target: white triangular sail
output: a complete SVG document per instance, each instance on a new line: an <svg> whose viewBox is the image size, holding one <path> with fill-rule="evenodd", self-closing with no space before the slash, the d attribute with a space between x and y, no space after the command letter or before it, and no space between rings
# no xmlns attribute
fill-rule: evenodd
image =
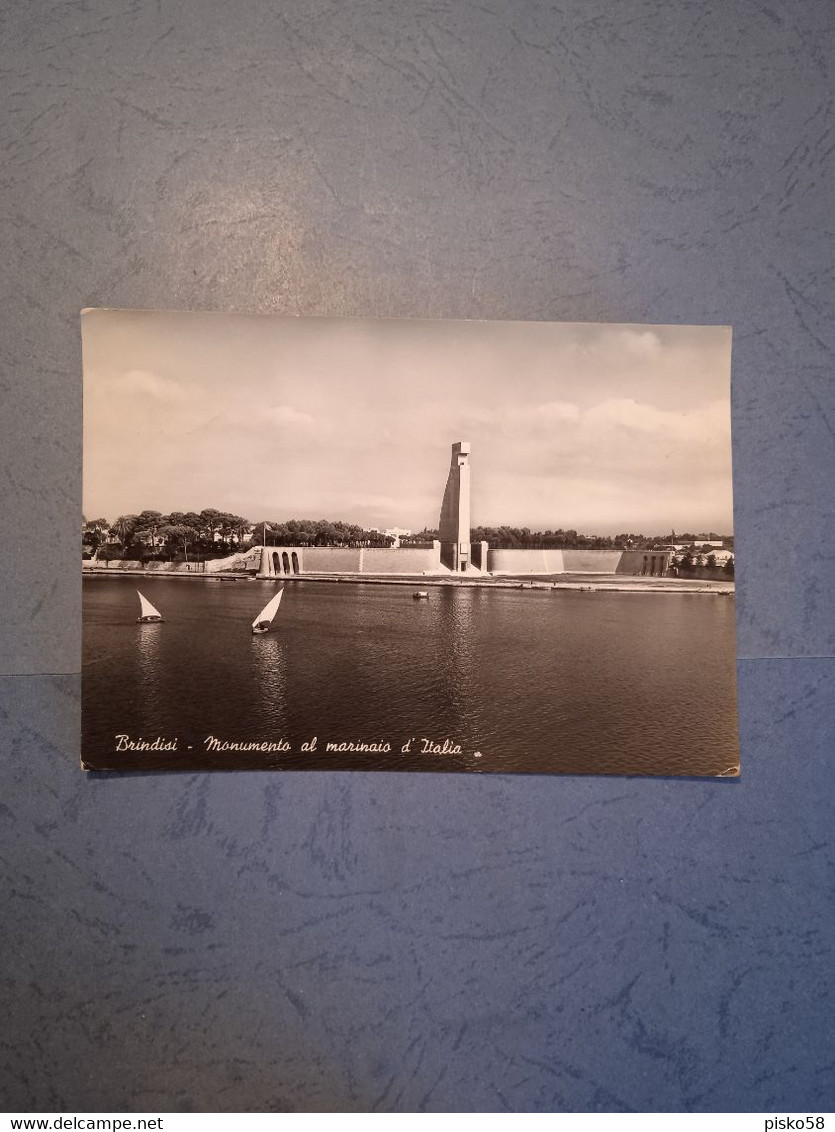
<svg viewBox="0 0 835 1132"><path fill-rule="evenodd" d="M283 588L274 595L255 619L252 624L253 629L266 622L267 624L271 623L277 612L284 592Z"/></svg>
<svg viewBox="0 0 835 1132"><path fill-rule="evenodd" d="M161 615L157 609L147 600L141 592L137 590L141 605L141 617L161 617Z"/></svg>

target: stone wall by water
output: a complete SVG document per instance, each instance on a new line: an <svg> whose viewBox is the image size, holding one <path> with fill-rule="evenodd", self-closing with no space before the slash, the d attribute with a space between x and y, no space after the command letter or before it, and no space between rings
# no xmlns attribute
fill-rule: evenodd
<svg viewBox="0 0 835 1132"><path fill-rule="evenodd" d="M622 554L621 550L573 549L518 549L492 549L488 553L488 571L494 574L532 574L587 573L614 574L618 572Z"/></svg>
<svg viewBox="0 0 835 1132"><path fill-rule="evenodd" d="M617 572L622 555L622 551L615 549L564 549L562 553L566 572L573 573L597 573L612 574Z"/></svg>
<svg viewBox="0 0 835 1132"><path fill-rule="evenodd" d="M356 574L393 574L416 575L441 572L438 543L435 547L419 548L282 547L265 547L260 552L259 576L289 576L297 574L339 573Z"/></svg>
<svg viewBox="0 0 835 1132"><path fill-rule="evenodd" d="M564 573L566 568L564 562L564 551L557 549L499 549L487 551L487 569L492 574L543 574Z"/></svg>
<svg viewBox="0 0 835 1132"><path fill-rule="evenodd" d="M247 551L237 552L227 556L202 562L176 562L152 560L148 561L120 559L107 560L91 559L82 561L82 570L99 571L103 570L147 573L156 574L188 574L199 573L208 575L253 570L259 567L261 552L260 546Z"/></svg>
<svg viewBox="0 0 835 1132"><path fill-rule="evenodd" d="M440 569L440 546L436 548L367 548L362 551L362 562L361 569L363 573L372 574L378 573L383 574L389 573L408 574L438 573Z"/></svg>
<svg viewBox="0 0 835 1132"><path fill-rule="evenodd" d="M193 562L189 563L179 562L148 561L115 559L110 561L102 560L82 560L82 571L99 572L106 570L114 573L125 572L134 573L139 572L153 574L184 574L221 572L216 568L213 572L210 567L223 560L216 560L212 562ZM226 566L227 571L233 567Z"/></svg>
<svg viewBox="0 0 835 1132"><path fill-rule="evenodd" d="M440 564L440 543L433 547L373 548L326 547L260 547L203 563L141 562L137 560L113 560L108 563L92 560L81 563L84 570L141 571L157 574L218 574L229 571L256 570L263 577L285 577L299 574L324 573L414 575L447 573ZM664 576L668 570L670 553L640 550L516 549L487 550L487 572L499 575L525 575L573 573ZM702 568L681 576L704 579L729 580L720 568Z"/></svg>
<svg viewBox="0 0 835 1132"><path fill-rule="evenodd" d="M358 573L361 569L361 558L362 552L359 548L341 547L306 547L297 549L302 573L333 572L343 572Z"/></svg>

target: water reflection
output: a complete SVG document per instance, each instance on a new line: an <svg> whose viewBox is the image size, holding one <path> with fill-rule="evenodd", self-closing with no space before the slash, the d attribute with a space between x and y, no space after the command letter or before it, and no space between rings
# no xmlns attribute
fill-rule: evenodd
<svg viewBox="0 0 835 1132"><path fill-rule="evenodd" d="M462 589L448 589L438 593L435 650L437 665L437 707L443 707L443 712L436 712L435 737L440 740L448 739L462 747L461 763L465 763L477 741L474 734L476 690L475 678L478 650L476 640L476 590Z"/></svg>
<svg viewBox="0 0 835 1132"><path fill-rule="evenodd" d="M136 692L136 697L142 704L148 716L152 719L160 713L162 704L162 692L163 668L161 656L164 627L161 623L142 623L137 625L137 662L138 678Z"/></svg>
<svg viewBox="0 0 835 1132"><path fill-rule="evenodd" d="M288 731L287 705L287 688L289 652L287 645L278 633L270 633L260 636L251 636L251 655L254 677L258 693L259 721L269 729L271 736L284 737Z"/></svg>
<svg viewBox="0 0 835 1132"><path fill-rule="evenodd" d="M274 759L262 753L217 756L218 766L346 767L403 769L636 773L719 773L735 762L733 603L699 595L572 594L513 590L433 589L429 602L417 602L401 587L296 583L282 605L280 627L254 638L248 628L268 589L203 582L148 581L150 601L159 598L168 623L135 625L135 591L127 579L84 580L84 752L91 764L112 752L114 734L179 736L178 766L206 766L205 736L256 742L287 737L296 755ZM325 741L375 741L390 739L389 754L329 754ZM440 746L446 740L461 746L462 754L420 751L423 737ZM316 756L300 753L300 744L317 734L320 742ZM146 753L118 765L152 766ZM414 736L411 759L400 748Z"/></svg>

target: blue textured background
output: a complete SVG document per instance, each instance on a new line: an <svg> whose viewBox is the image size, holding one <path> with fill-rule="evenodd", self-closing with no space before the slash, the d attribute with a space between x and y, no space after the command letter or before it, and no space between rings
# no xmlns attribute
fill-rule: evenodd
<svg viewBox="0 0 835 1132"><path fill-rule="evenodd" d="M812 1110L832 1107L833 752L833 484L835 477L833 211L835 14L826 0L694 4L681 0L514 2L152 2L36 3L2 6L2 389L2 445L5 620L0 652L4 922L0 1102L11 1109ZM80 365L78 310L87 305L314 313L733 324L742 780L738 782L358 775L83 776L77 769L79 631Z"/></svg>

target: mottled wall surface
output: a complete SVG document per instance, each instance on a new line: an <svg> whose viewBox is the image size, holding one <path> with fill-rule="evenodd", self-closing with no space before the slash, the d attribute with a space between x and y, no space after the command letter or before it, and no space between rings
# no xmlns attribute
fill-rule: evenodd
<svg viewBox="0 0 835 1132"><path fill-rule="evenodd" d="M3 6L0 51L4 318L0 321L5 627L0 643L5 998L0 1086L4 1108L82 1110L753 1110L802 1112L831 1107L833 1092L831 977L834 702L832 500L835 452L832 358L833 9L827 0L707 5L662 0L452 3L320 0L34 3ZM302 774L85 777L77 769L79 633L80 307L101 305L352 315L732 324L742 780L731 782Z"/></svg>
<svg viewBox="0 0 835 1132"><path fill-rule="evenodd" d="M523 573L536 574L559 573L597 573L604 574L625 573L639 573L641 569L623 569L624 561L630 562L629 552L623 553L617 550L531 549L518 548L514 549L497 549L488 551L488 568L491 573Z"/></svg>
<svg viewBox="0 0 835 1132"><path fill-rule="evenodd" d="M361 568L361 550L357 548L341 548L314 547L310 548L295 548L299 561L301 569L314 572L322 570L327 571L332 570L336 571L359 572ZM289 555L293 552L288 548L285 552Z"/></svg>
<svg viewBox="0 0 835 1132"><path fill-rule="evenodd" d="M438 551L431 549L395 548L362 548L358 549L327 547L302 548L298 551L301 571L311 573L321 572L325 573L342 572L350 573L383 574L387 573L420 574L426 571L436 571L440 569Z"/></svg>
<svg viewBox="0 0 835 1132"><path fill-rule="evenodd" d="M441 568L439 549L401 547L403 548L366 548L362 550L361 569L365 574L386 573L419 574L426 572L439 572Z"/></svg>
<svg viewBox="0 0 835 1132"><path fill-rule="evenodd" d="M617 572L623 556L621 552L616 550L587 550L566 548L562 553L566 572L612 573Z"/></svg>
<svg viewBox="0 0 835 1132"><path fill-rule="evenodd" d="M493 574L507 574L522 573L537 574L562 573L566 569L563 551L559 549L500 549L492 550L488 549L487 560L487 570Z"/></svg>

